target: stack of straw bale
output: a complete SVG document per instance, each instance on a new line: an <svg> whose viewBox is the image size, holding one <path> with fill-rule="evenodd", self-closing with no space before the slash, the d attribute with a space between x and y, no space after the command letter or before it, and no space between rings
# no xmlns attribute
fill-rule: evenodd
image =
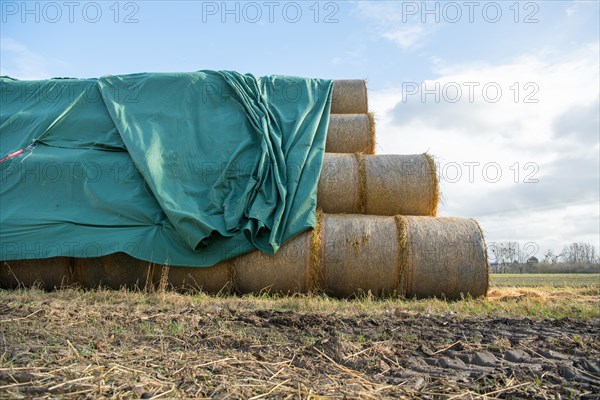
<svg viewBox="0 0 600 400"><path fill-rule="evenodd" d="M0 287L28 286L37 283L47 289L69 284L78 284L85 287L140 288L169 287L178 290L202 290L209 293L323 293L338 297L348 297L361 295L458 298L469 295L474 297L487 295L489 269L484 235L474 220L436 217L439 197L438 181L433 159L428 154L412 155L375 155L375 128L373 115L368 112L366 82L359 80L335 81L325 157L318 185L317 205L319 209L316 228L285 243L274 257L256 251L208 268L200 268L153 265L119 253L97 258L75 259L61 257L45 260L6 261L0 268Z"/></svg>

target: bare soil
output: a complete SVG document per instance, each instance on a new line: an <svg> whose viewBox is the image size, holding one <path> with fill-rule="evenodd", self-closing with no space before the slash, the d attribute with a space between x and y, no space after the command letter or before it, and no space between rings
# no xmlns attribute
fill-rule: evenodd
<svg viewBox="0 0 600 400"><path fill-rule="evenodd" d="M573 398L600 399L600 319L507 318L461 315L451 312L433 315L386 306L381 312L295 311L260 307L260 303L244 306L243 299L190 301L184 297L167 301L143 294L132 300L133 294L65 296L53 292L35 296L3 295L0 304L0 398L211 398L216 399L303 398L403 398L442 399L454 398L551 399Z"/></svg>

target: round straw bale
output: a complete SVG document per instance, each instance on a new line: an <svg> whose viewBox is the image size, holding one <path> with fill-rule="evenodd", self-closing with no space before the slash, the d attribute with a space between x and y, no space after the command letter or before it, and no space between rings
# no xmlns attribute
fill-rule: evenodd
<svg viewBox="0 0 600 400"><path fill-rule="evenodd" d="M335 80L332 97L331 114L363 114L368 112L368 103L366 83L364 80Z"/></svg>
<svg viewBox="0 0 600 400"><path fill-rule="evenodd" d="M485 296L488 288L489 270L486 247L482 231L476 222L468 219L448 218L414 217L399 217L403 220L406 231L406 285L405 290L407 296L426 297L436 296L455 300L463 295L470 295L474 297Z"/></svg>
<svg viewBox="0 0 600 400"><path fill-rule="evenodd" d="M85 258L75 258L73 268L73 279L84 287L91 288L96 288L101 287L115 289L125 288L132 289L146 289L153 286L154 264L134 258L125 253L119 252L99 257Z"/></svg>
<svg viewBox="0 0 600 400"><path fill-rule="evenodd" d="M0 266L0 287L10 288L40 284L42 288L50 290L70 283L79 283L85 287L134 288L144 289L155 286L179 289L201 289L210 293L228 291L233 285L241 293L259 292L288 293L324 292L337 297L347 297L370 293L377 297L395 293L411 297L438 297L453 299L466 295L477 297L486 295L488 289L489 269L484 236L477 222L466 219L419 216L384 216L345 214L323 214L318 212L316 229L300 235L284 244L274 257L256 251L210 268L178 267L162 267L118 253L96 258L71 259L64 257L36 260L3 261Z"/></svg>
<svg viewBox="0 0 600 400"><path fill-rule="evenodd" d="M437 211L439 192L435 167L430 156L426 154L416 155L374 155L325 153L317 194L317 205L326 213L357 213L375 215L425 215L434 216Z"/></svg>
<svg viewBox="0 0 600 400"><path fill-rule="evenodd" d="M360 190L357 158L352 154L325 153L323 164L317 190L317 207L321 208L324 212L337 213L358 213L360 208L359 196Z"/></svg>
<svg viewBox="0 0 600 400"><path fill-rule="evenodd" d="M26 259L20 260L0 261L0 288L8 288L13 289L19 287L27 287L38 286L45 290L52 290L72 283L71 274L71 258L67 257L54 257L45 259Z"/></svg>
<svg viewBox="0 0 600 400"><path fill-rule="evenodd" d="M438 202L438 185L436 172L430 156L425 154L417 155L390 155L364 156L366 183L366 196L365 213L376 215L418 215L435 216Z"/></svg>
<svg viewBox="0 0 600 400"><path fill-rule="evenodd" d="M194 292L201 291L211 294L224 293L230 293L232 288L232 271L233 266L231 261L225 261L211 267L185 267L171 266L160 268L155 268L155 282L158 282L159 286L166 283L170 289L187 292L190 291Z"/></svg>
<svg viewBox="0 0 600 400"><path fill-rule="evenodd" d="M323 284L325 293L338 297L346 297L370 293L375 296L382 296L394 293L398 287L400 276L398 259L399 253L396 225L394 217L388 217L361 215L327 215L323 216L322 229L322 262Z"/></svg>
<svg viewBox="0 0 600 400"><path fill-rule="evenodd" d="M355 153L374 154L375 142L375 130L373 114L332 114L330 118L326 143L326 152L333 153Z"/></svg>
<svg viewBox="0 0 600 400"><path fill-rule="evenodd" d="M284 244L273 257L258 251L253 252L233 259L234 271L234 287L241 293L259 293L263 292L284 294L305 293L309 290L311 275L311 243L312 235L310 231L302 234Z"/></svg>

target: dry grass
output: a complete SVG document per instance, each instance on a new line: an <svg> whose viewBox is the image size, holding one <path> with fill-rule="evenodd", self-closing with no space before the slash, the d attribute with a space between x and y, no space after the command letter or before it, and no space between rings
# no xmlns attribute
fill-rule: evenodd
<svg viewBox="0 0 600 400"><path fill-rule="evenodd" d="M392 297L378 299L368 294L356 299L337 299L322 295L281 295L261 294L240 296L196 294L181 294L167 291L91 290L83 290L76 288L66 288L53 292L47 292L34 288L15 290L0 290L0 304L6 304L11 301L24 304L55 298L83 305L131 302L133 306L143 304L171 306L191 304L201 307L212 307L252 311L263 309L309 313L334 313L345 316L385 316L393 309L399 309L407 313L439 315L453 314L462 317L476 317L495 318L499 317L522 318L562 318L587 319L600 318L600 284L583 287L558 287L548 286L532 288L506 287L491 286L487 298L476 298L466 297L461 300L451 301L433 298L429 299L400 299Z"/></svg>
<svg viewBox="0 0 600 400"><path fill-rule="evenodd" d="M543 393L545 389L526 379L490 378L486 382L453 383L431 377L426 380L397 378L390 371L402 371L400 353L412 354L422 342L415 334L438 319L442 330L465 319L466 326L496 318L545 318L596 319L600 317L597 288L506 289L493 288L488 299L465 299L461 301L374 299L369 296L354 300L337 300L322 296L208 296L200 293L194 296L165 292L141 292L67 289L51 292L29 289L0 292L0 398L173 398L393 398L404 395L443 398L500 394L504 391L522 394ZM434 354L457 348L476 349L482 345L467 339L436 337ZM574 345L596 351L597 347L584 334Z"/></svg>

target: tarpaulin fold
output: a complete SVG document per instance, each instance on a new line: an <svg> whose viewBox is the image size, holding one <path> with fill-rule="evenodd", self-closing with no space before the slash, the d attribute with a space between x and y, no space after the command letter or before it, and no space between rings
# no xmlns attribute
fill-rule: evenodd
<svg viewBox="0 0 600 400"><path fill-rule="evenodd" d="M59 256L90 257L121 251L147 261L186 266L208 266L255 249L273 255L285 241L314 226L317 182L321 170L333 81L283 76L258 77L226 71L200 71L192 73L146 73L103 77L98 79L55 79L40 81L20 81L5 77L0 78L0 158L22 149L27 150L0 163L0 258L4 260Z"/></svg>

